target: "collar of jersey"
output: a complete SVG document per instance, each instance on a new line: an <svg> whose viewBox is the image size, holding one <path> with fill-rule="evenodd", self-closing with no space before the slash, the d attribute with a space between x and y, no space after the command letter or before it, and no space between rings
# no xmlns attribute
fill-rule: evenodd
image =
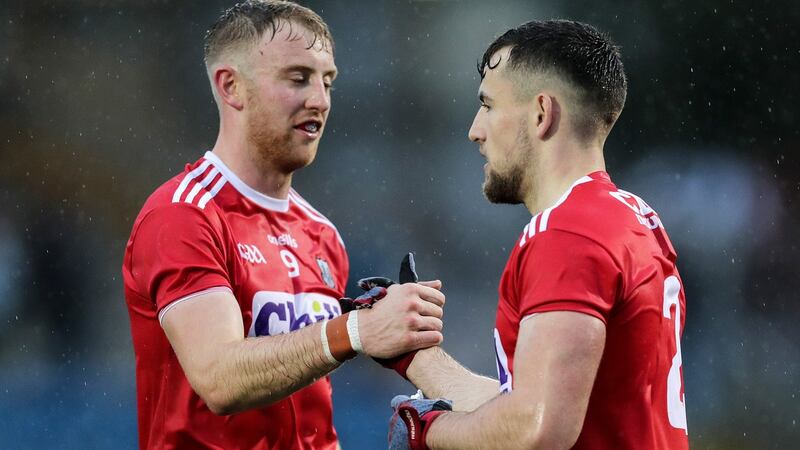
<svg viewBox="0 0 800 450"><path fill-rule="evenodd" d="M540 214L549 216L551 211L562 204L569 196L575 187L581 184L604 178L610 180L610 178L605 171L596 171L582 177L575 181L571 185L560 197L554 204L538 213L533 215L533 218Z"/></svg>
<svg viewBox="0 0 800 450"><path fill-rule="evenodd" d="M242 195L251 201L264 208L272 211L285 212L289 210L289 199L279 199L271 197L257 191L246 184L226 165L222 161L218 156L208 150L203 157L211 162L235 189Z"/></svg>

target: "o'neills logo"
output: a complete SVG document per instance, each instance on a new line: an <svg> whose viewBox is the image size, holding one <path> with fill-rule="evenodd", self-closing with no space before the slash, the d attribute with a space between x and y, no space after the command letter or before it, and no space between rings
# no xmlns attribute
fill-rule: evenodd
<svg viewBox="0 0 800 450"><path fill-rule="evenodd" d="M416 426L415 422L412 417L410 410L404 408L403 412L405 415L407 420L406 422L409 429L410 440L412 441L416 439Z"/></svg>
<svg viewBox="0 0 800 450"><path fill-rule="evenodd" d="M288 232L277 237L273 235L267 235L268 242L274 245L281 246L288 246L294 248L298 248L298 243Z"/></svg>

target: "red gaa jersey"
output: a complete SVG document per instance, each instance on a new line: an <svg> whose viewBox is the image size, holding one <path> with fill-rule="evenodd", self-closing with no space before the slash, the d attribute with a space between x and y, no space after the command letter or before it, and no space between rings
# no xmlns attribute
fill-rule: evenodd
<svg viewBox="0 0 800 450"><path fill-rule="evenodd" d="M292 189L287 200L270 198L245 185L215 154L208 152L204 157L156 190L146 202L135 222L124 258L123 271L125 294L130 317L136 363L140 448L289 449L335 449L338 439L332 423L331 385L327 377L269 406L227 416L216 416L192 389L160 324L160 319L176 304L210 291L223 290L232 292L241 311L244 325L243 337L267 336L288 333L315 322L341 315L338 303L348 277L349 264L343 243L335 227Z"/></svg>
<svg viewBox="0 0 800 450"><path fill-rule="evenodd" d="M606 344L589 402L583 427L574 449L687 449L688 445L680 344L685 314L685 299L681 279L675 266L676 254L656 213L639 197L616 187L605 172L595 172L576 181L555 205L535 215L525 227L510 256L501 280L495 334L499 378L503 392L513 389L514 355L521 322L535 314L556 311L576 311L596 317L606 324Z"/></svg>

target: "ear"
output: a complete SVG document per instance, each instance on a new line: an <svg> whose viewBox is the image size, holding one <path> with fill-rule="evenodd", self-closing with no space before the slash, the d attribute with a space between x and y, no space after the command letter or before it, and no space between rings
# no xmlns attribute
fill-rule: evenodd
<svg viewBox="0 0 800 450"><path fill-rule="evenodd" d="M244 87L242 84L241 74L233 67L225 65L215 68L213 73L214 87L221 102L237 110L242 110L244 106Z"/></svg>
<svg viewBox="0 0 800 450"><path fill-rule="evenodd" d="M560 107L555 97L549 94L543 92L536 95L535 99L536 129L536 135L540 140L545 140L553 135L557 131L560 120Z"/></svg>

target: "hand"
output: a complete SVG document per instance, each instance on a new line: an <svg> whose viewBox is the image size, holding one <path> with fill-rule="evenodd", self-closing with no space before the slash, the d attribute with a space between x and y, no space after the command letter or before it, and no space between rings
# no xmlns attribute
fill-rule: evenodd
<svg viewBox="0 0 800 450"><path fill-rule="evenodd" d="M365 293L354 299L346 297L339 299L340 304L343 313L358 309L371 308L374 303L386 296L387 290L391 285L396 284L393 280L385 277L370 277L358 280L358 285ZM401 263L399 278L401 284L408 283L415 283L419 280L415 270L415 265L413 253L407 253ZM421 284L430 286L440 290L442 284L438 280L431 282L422 282Z"/></svg>
<svg viewBox="0 0 800 450"><path fill-rule="evenodd" d="M387 305L378 316L364 310L360 315L359 328L364 353L371 355L377 362L385 367L395 370L404 377L417 349L441 343L442 315L441 307L444 303L444 296L439 293L431 293L430 289L438 291L443 286L440 280L420 282L417 286L422 292L403 292L398 296L407 296L406 300L395 300L391 308ZM358 280L358 286L366 292L355 299L343 298L339 300L343 313L357 309L369 309L389 294L389 289L397 287L397 283L386 277L371 277ZM399 283L410 286L418 280L413 253L407 253L400 265ZM394 348L378 348L370 344L377 339L385 346L394 346ZM398 334L406 334L400 337L401 341L385 339ZM399 314L395 319L405 317L392 324L390 318L391 314ZM370 330L384 338L369 338ZM369 321L380 320L385 316L384 323L365 323ZM397 354L403 347L409 350ZM419 303L420 299L433 304ZM386 359L387 350L392 357Z"/></svg>
<svg viewBox="0 0 800 450"><path fill-rule="evenodd" d="M416 395L411 396L399 395L392 399L391 404L394 412L390 421L388 438L390 450L428 450L426 438L432 422L447 411L452 411L452 401L445 399L425 399L419 390Z"/></svg>
<svg viewBox="0 0 800 450"><path fill-rule="evenodd" d="M442 319L445 297L441 292L431 287L418 284L407 283L402 285L394 284L387 289L387 295L370 309L359 310L359 332L364 354L378 358L390 358L419 349L437 345L442 342Z"/></svg>

